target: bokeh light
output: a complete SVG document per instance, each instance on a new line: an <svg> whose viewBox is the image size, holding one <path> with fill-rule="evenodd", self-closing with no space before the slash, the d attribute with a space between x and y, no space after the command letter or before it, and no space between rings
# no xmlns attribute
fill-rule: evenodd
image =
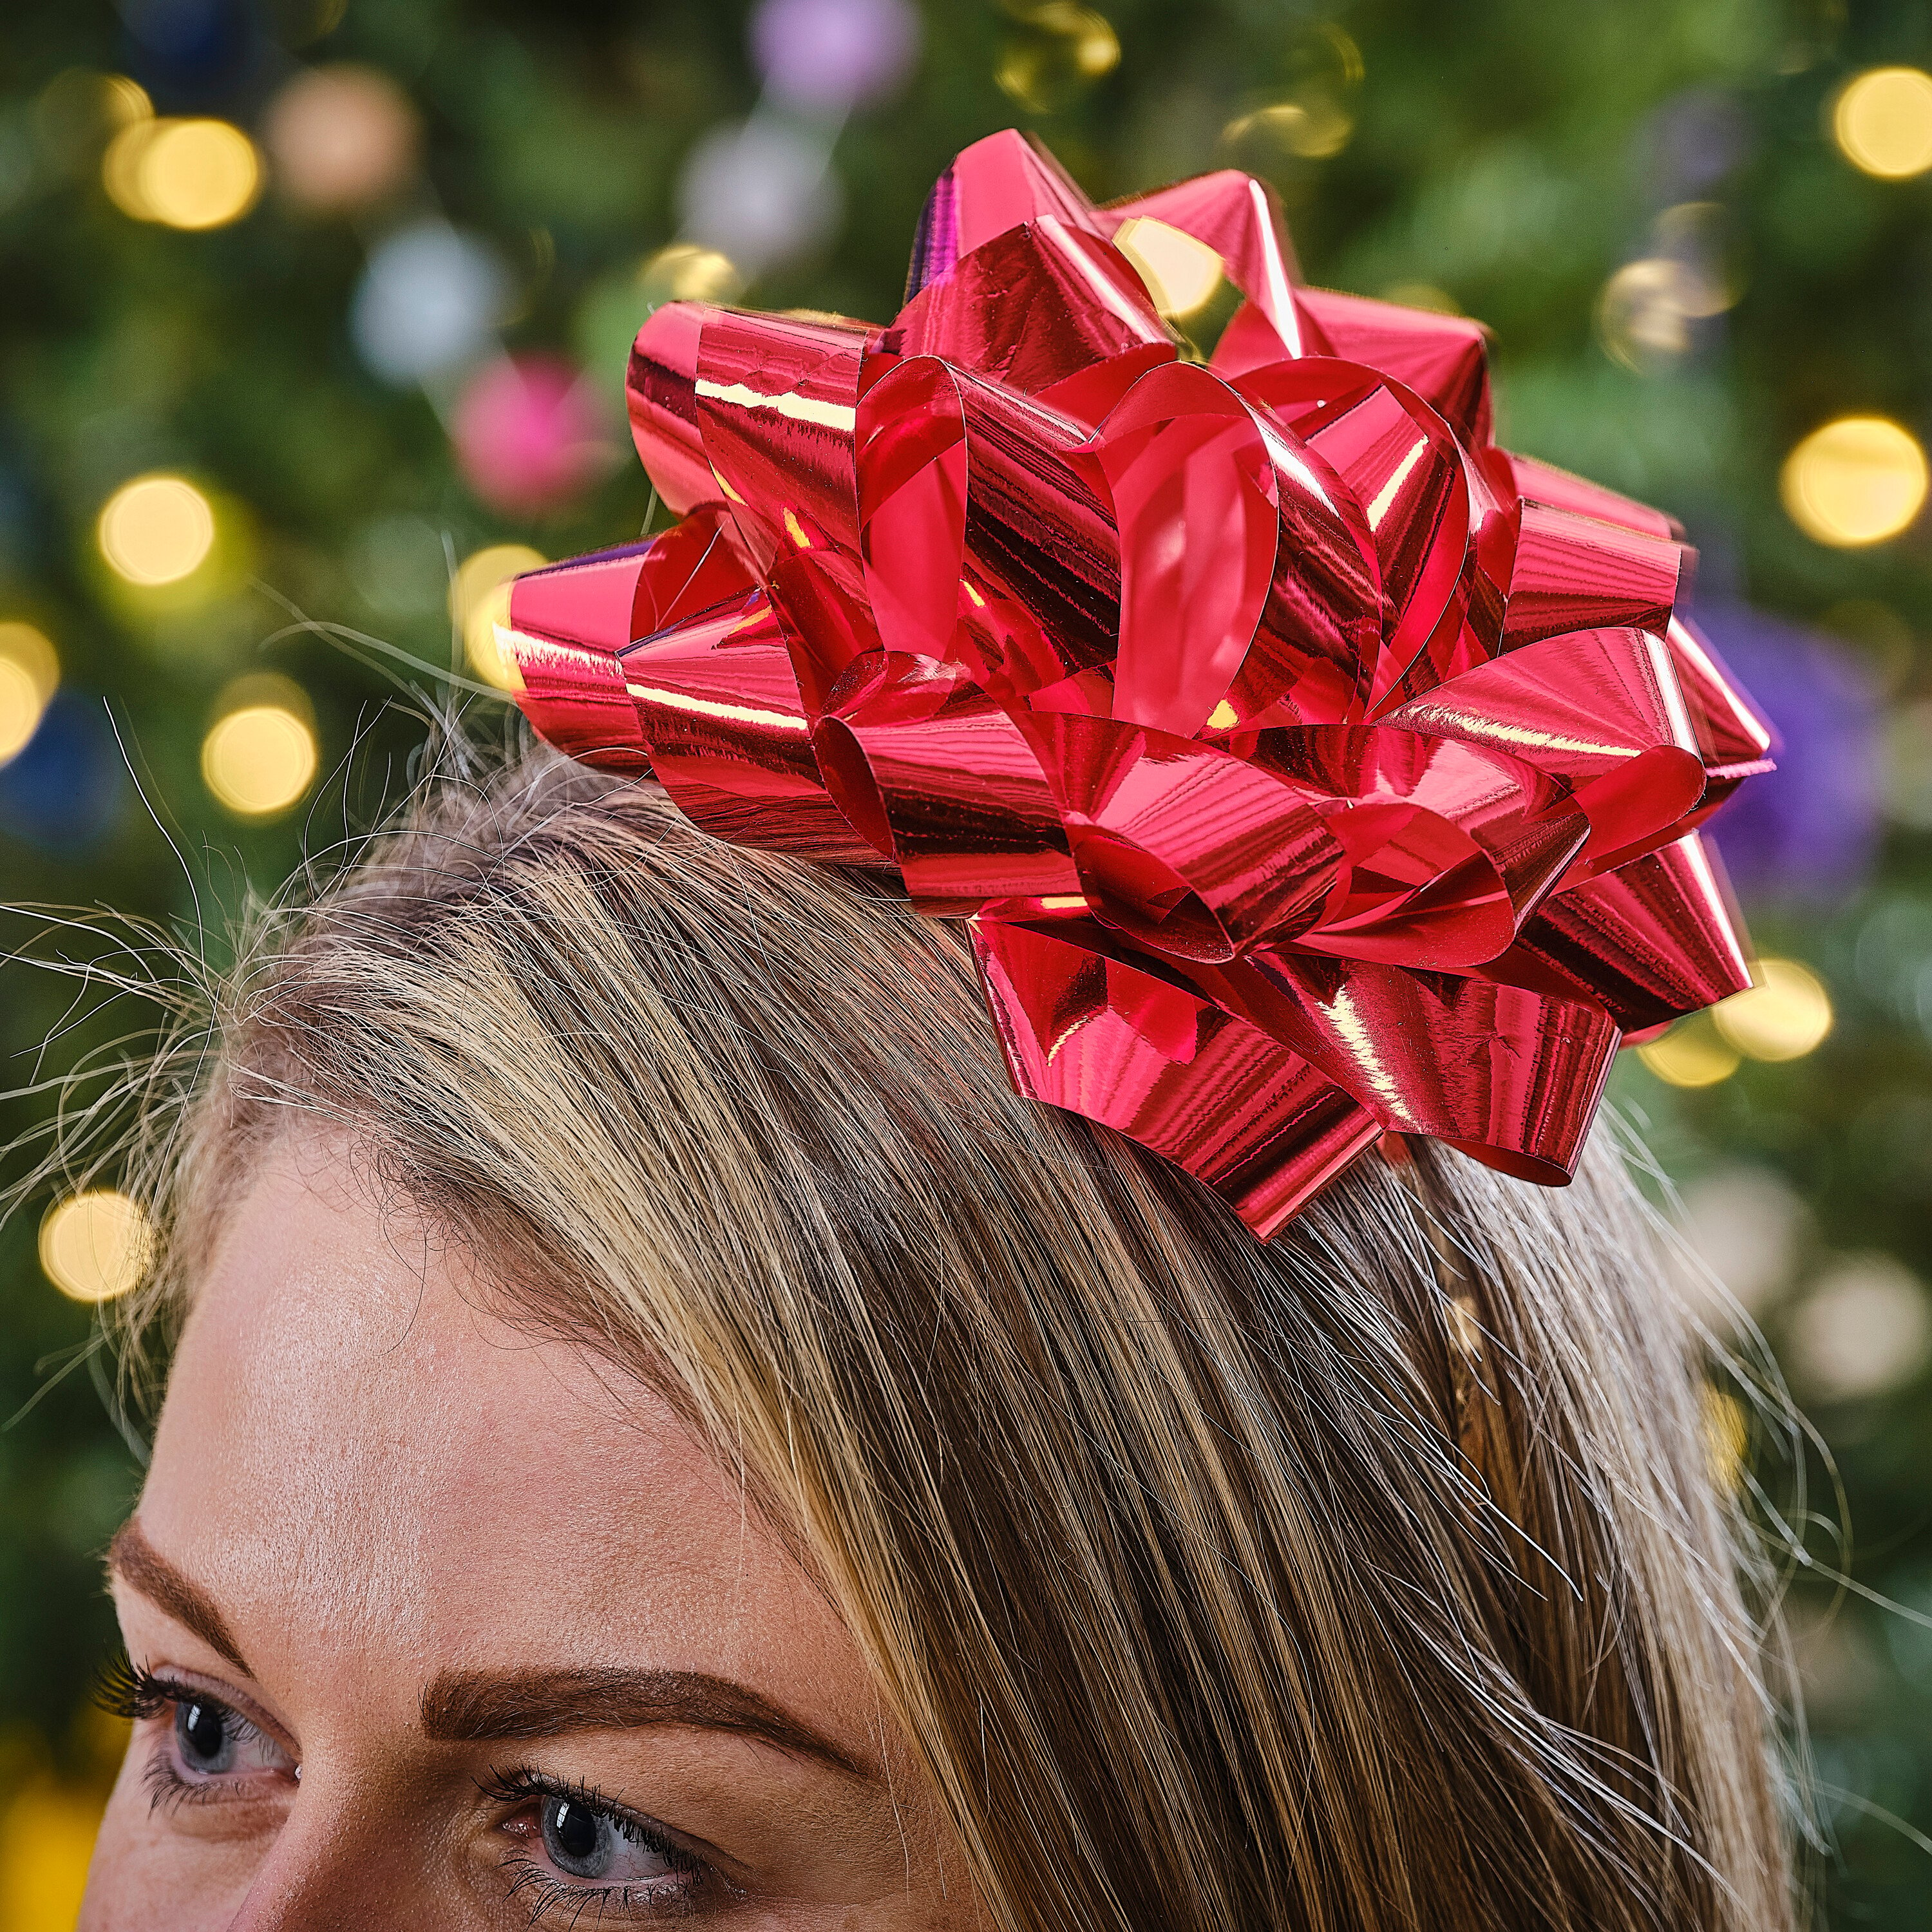
<svg viewBox="0 0 1932 1932"><path fill-rule="evenodd" d="M1273 148L1300 159L1328 159L1342 152L1354 132L1354 118L1334 99L1316 93L1304 99L1286 101L1258 109L1228 122L1220 136L1224 146L1246 153L1256 148Z"/></svg>
<svg viewBox="0 0 1932 1932"><path fill-rule="evenodd" d="M10 1932L68 1932L77 1918L101 1811L100 1799L92 1792L68 1790L48 1779L37 1778L26 1784L0 1813L0 1925Z"/></svg>
<svg viewBox="0 0 1932 1932"><path fill-rule="evenodd" d="M1815 974L1795 960L1766 957L1758 962L1759 984L1724 1001L1712 1010L1714 1023L1725 1042L1739 1053L1761 1061L1780 1062L1799 1058L1814 1050L1831 1032L1834 1015L1828 992Z"/></svg>
<svg viewBox="0 0 1932 1932"><path fill-rule="evenodd" d="M1679 359L1688 351L1690 339L1688 323L1692 311L1685 302L1687 275L1681 263L1660 256L1626 262L1608 278L1599 296L1596 313L1598 333L1605 350L1617 363L1639 373L1648 373Z"/></svg>
<svg viewBox="0 0 1932 1932"><path fill-rule="evenodd" d="M272 675L239 679L224 692L217 706L218 716L203 739L200 766L206 787L226 809L238 817L254 820L271 817L290 808L307 794L319 769L320 749L310 706L304 692L290 680Z"/></svg>
<svg viewBox="0 0 1932 1932"><path fill-rule="evenodd" d="M115 491L100 512L96 531L100 550L109 566L127 582L145 587L174 584L192 574L207 558L215 541L216 526L212 506L200 490L179 476L158 473L134 478Z"/></svg>
<svg viewBox="0 0 1932 1932"><path fill-rule="evenodd" d="M55 1204L43 1219L39 1236L39 1258L44 1274L63 1294L79 1302L96 1304L116 1298L138 1286L151 1264L154 1246L154 1230L140 1204L118 1190L101 1187L74 1194Z"/></svg>
<svg viewBox="0 0 1932 1932"><path fill-rule="evenodd" d="M21 621L0 622L0 766L10 762L30 742L59 683L58 657L51 642L35 626Z"/></svg>
<svg viewBox="0 0 1932 1932"><path fill-rule="evenodd" d="M1168 224L1151 218L1136 218L1123 223L1114 235L1114 243L1138 272L1161 314L1172 317L1192 314L1210 302L1223 280L1224 269L1221 256L1212 248Z"/></svg>
<svg viewBox="0 0 1932 1932"><path fill-rule="evenodd" d="M319 213L347 212L382 201L401 188L415 171L422 138L419 118L407 95L390 76L374 68L341 63L301 73L282 88L271 103L262 128L279 192L296 206Z"/></svg>
<svg viewBox="0 0 1932 1932"><path fill-rule="evenodd" d="M497 689L508 692L520 688L520 680L514 663L506 658L496 643L496 627L508 621L511 580L520 574L542 567L548 561L541 553L524 544L493 544L472 554L462 563L450 586L450 611L463 638L469 662L477 676Z"/></svg>
<svg viewBox="0 0 1932 1932"><path fill-rule="evenodd" d="M1785 1352L1806 1393L1826 1400L1846 1400L1868 1398L1888 1393L1915 1379L1932 1358L1932 1304L1916 1274L1889 1255L1874 1252L1843 1256L1820 1276L1789 1318Z"/></svg>
<svg viewBox="0 0 1932 1932"><path fill-rule="evenodd" d="M1676 1025L1664 1035L1638 1048L1638 1058L1647 1069L1666 1084L1693 1090L1715 1084L1730 1077L1740 1066L1742 1056L1716 1030L1707 1014L1700 1013Z"/></svg>
<svg viewBox="0 0 1932 1932"><path fill-rule="evenodd" d="M691 242L676 242L659 250L639 265L635 282L652 309L670 300L728 302L742 290L744 279L731 260L718 250Z"/></svg>
<svg viewBox="0 0 1932 1932"><path fill-rule="evenodd" d="M254 206L263 183L260 157L247 134L228 121L198 118L138 120L124 128L110 143L103 159L103 183L115 204L132 218L186 230L208 230L232 223Z"/></svg>
<svg viewBox="0 0 1932 1932"><path fill-rule="evenodd" d="M1855 166L1874 176L1887 179L1906 178L1932 169L1932 74L1911 67L1889 67L1868 70L1854 77L1838 94L1832 112L1832 130L1840 150Z"/></svg>
<svg viewBox="0 0 1932 1932"><path fill-rule="evenodd" d="M1876 543L1897 536L1915 521L1927 499L1928 476L1926 454L1916 438L1896 422L1880 416L1850 416L1827 424L1801 440L1786 458L1781 475L1782 500L1790 517L1808 536L1827 546L1850 548Z"/></svg>
<svg viewBox="0 0 1932 1932"><path fill-rule="evenodd" d="M994 68L995 82L1008 97L1033 113L1052 112L1067 104L1078 92L1113 70L1120 61L1120 43L1112 23L1097 10L1064 0L1037 0L1037 3L1009 6L1024 28L1003 47Z"/></svg>

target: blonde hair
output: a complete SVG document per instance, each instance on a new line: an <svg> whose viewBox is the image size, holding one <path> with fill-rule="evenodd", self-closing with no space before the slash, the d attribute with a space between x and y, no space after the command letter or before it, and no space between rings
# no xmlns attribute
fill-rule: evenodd
<svg viewBox="0 0 1932 1932"><path fill-rule="evenodd" d="M1696 1352L1664 1287L1652 1226L1601 1136L1566 1192L1519 1184L1432 1145L1397 1143L1364 1159L1265 1247L1193 1183L1117 1137L1013 1094L958 928L917 919L877 880L720 845L689 827L650 785L617 785L536 753L475 784L430 787L400 830L244 958L224 994L211 1071L181 1088L186 1124L154 1168L164 1262L138 1318L182 1307L214 1232L268 1142L316 1120L353 1138L389 1184L475 1244L514 1312L622 1359L677 1407L833 1598L958 1829L987 1909L1004 1932L1278 1932L1278 1928L1784 1929L1794 1912L1772 1724L1728 1514L1705 1467Z"/></svg>

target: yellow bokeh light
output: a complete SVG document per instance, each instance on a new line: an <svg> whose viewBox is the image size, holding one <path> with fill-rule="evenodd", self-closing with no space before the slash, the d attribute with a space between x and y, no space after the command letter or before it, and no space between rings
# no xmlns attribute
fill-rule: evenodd
<svg viewBox="0 0 1932 1932"><path fill-rule="evenodd" d="M192 574L206 560L214 543L216 529L213 508L204 494L179 476L156 473L134 479L116 490L100 512L97 530L100 549L110 566L128 582L146 587L173 584Z"/></svg>
<svg viewBox="0 0 1932 1932"><path fill-rule="evenodd" d="M1744 1406L1736 1396L1706 1383L1702 1390L1700 1429L1708 1472L1719 1490L1728 1494L1736 1490L1744 1472L1750 1443L1750 1422Z"/></svg>
<svg viewBox="0 0 1932 1932"><path fill-rule="evenodd" d="M31 1932L73 1927L79 1912L102 1808L99 1798L91 1792L67 1789L48 1780L35 1779L19 1790L0 1814L0 1926Z"/></svg>
<svg viewBox="0 0 1932 1932"><path fill-rule="evenodd" d="M450 588L450 611L464 640L468 659L477 676L497 689L507 692L520 688L520 681L513 662L505 656L496 641L496 627L508 622L511 580L518 575L542 567L548 561L542 554L524 544L491 545L466 559L456 574Z"/></svg>
<svg viewBox="0 0 1932 1932"><path fill-rule="evenodd" d="M728 256L716 250L686 242L669 244L644 260L637 271L637 281L654 307L672 300L726 302L740 292L744 285L741 273Z"/></svg>
<svg viewBox="0 0 1932 1932"><path fill-rule="evenodd" d="M1168 224L1151 218L1136 218L1123 223L1114 237L1115 244L1138 271L1160 313L1168 316L1184 316L1198 310L1210 300L1222 282L1224 270L1221 256L1212 248Z"/></svg>
<svg viewBox="0 0 1932 1932"><path fill-rule="evenodd" d="M308 792L320 766L320 749L308 697L292 681L274 675L239 679L225 692L217 707L220 714L204 740L200 760L204 782L218 801L231 812L246 818L265 818L290 808Z"/></svg>
<svg viewBox="0 0 1932 1932"><path fill-rule="evenodd" d="M6 764L27 746L37 730L46 706L58 686L59 664L53 646L36 627L21 621L0 622L0 764Z"/></svg>
<svg viewBox="0 0 1932 1932"><path fill-rule="evenodd" d="M1652 1073L1670 1085L1693 1089L1717 1084L1735 1073L1741 1063L1741 1056L1712 1026L1706 1016L1700 1014L1677 1026L1668 1034L1637 1048L1639 1059Z"/></svg>
<svg viewBox="0 0 1932 1932"><path fill-rule="evenodd" d="M1647 372L1682 357L1690 347L1689 318L1694 312L1685 300L1687 277L1682 265L1667 257L1648 257L1625 263L1608 278L1598 298L1596 318L1600 340L1611 358L1639 373Z"/></svg>
<svg viewBox="0 0 1932 1932"><path fill-rule="evenodd" d="M1759 962L1757 985L1721 1003L1712 1011L1715 1026L1726 1042L1740 1053L1760 1060L1779 1062L1801 1058L1814 1050L1831 1032L1834 1016L1828 992L1816 974L1797 962L1773 958Z"/></svg>
<svg viewBox="0 0 1932 1932"><path fill-rule="evenodd" d="M1224 144L1238 147L1258 140L1302 159L1327 159L1342 152L1355 128L1353 117L1336 101L1324 93L1314 92L1302 98L1271 105L1239 117L1224 127L1221 138Z"/></svg>
<svg viewBox="0 0 1932 1932"><path fill-rule="evenodd" d="M1869 175L1886 179L1904 179L1932 170L1932 74L1908 66L1871 70L1854 77L1838 94L1832 112L1832 129L1838 146L1853 165Z"/></svg>
<svg viewBox="0 0 1932 1932"><path fill-rule="evenodd" d="M1877 416L1839 418L1810 434L1792 449L1782 470L1781 493L1787 513L1806 534L1822 544L1846 548L1878 542L1898 535L1916 520L1927 500L1928 475L1926 454L1917 440L1898 424Z"/></svg>
<svg viewBox="0 0 1932 1932"><path fill-rule="evenodd" d="M152 1263L155 1242L152 1224L140 1204L118 1190L105 1188L86 1190L56 1204L41 1222L38 1253L44 1274L63 1294L77 1301L99 1304L124 1294L138 1286Z"/></svg>
<svg viewBox="0 0 1932 1932"><path fill-rule="evenodd" d="M211 118L136 120L121 129L103 158L103 183L116 205L134 219L188 230L210 230L235 221L254 206L264 183L260 155L246 134L229 122Z"/></svg>

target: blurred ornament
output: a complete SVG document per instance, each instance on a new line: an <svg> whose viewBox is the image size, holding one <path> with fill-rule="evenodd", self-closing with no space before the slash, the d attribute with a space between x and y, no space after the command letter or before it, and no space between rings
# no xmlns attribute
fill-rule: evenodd
<svg viewBox="0 0 1932 1932"><path fill-rule="evenodd" d="M1008 97L1034 113L1054 112L1118 65L1121 50L1117 32L1108 19L1094 10L1064 0L1040 0L1034 4L1020 1L1005 10L1019 22L1019 29L1004 44L994 70L995 82Z"/></svg>
<svg viewBox="0 0 1932 1932"><path fill-rule="evenodd" d="M1878 416L1853 416L1838 419L1812 432L1795 447L1784 464L1780 478L1782 498L1787 512L1806 535L1824 545L1852 548L1898 536L1916 520L1927 500L1928 476L1926 454L1917 440L1897 422Z"/></svg>
<svg viewBox="0 0 1932 1932"><path fill-rule="evenodd" d="M1910 1270L1887 1254L1874 1253L1846 1257L1822 1276L1792 1313L1786 1331L1790 1367L1809 1391L1828 1400L1854 1400L1885 1394L1913 1380L1932 1356L1932 1306L1923 1285Z"/></svg>
<svg viewBox="0 0 1932 1932"><path fill-rule="evenodd" d="M526 514L553 509L579 494L608 466L614 452L605 437L604 412L578 371L557 357L530 356L497 359L483 366L470 380L456 405L451 430L459 470L478 500L506 514Z"/></svg>
<svg viewBox="0 0 1932 1932"><path fill-rule="evenodd" d="M521 681L514 662L503 654L496 640L496 626L508 622L511 582L515 577L544 566L548 560L540 553L523 544L493 545L472 554L461 565L449 587L449 612L464 640L468 660L476 676L498 689L512 692L520 688Z"/></svg>
<svg viewBox="0 0 1932 1932"><path fill-rule="evenodd" d="M843 192L824 146L784 122L755 118L716 129L694 146L685 164L677 190L682 226L695 241L730 258L748 278L808 252L834 232L843 214Z"/></svg>
<svg viewBox="0 0 1932 1932"><path fill-rule="evenodd" d="M208 230L233 223L255 206L263 182L260 158L247 134L231 123L217 118L136 120L122 129L110 144L103 160L103 184L116 206L134 219L186 230Z"/></svg>
<svg viewBox="0 0 1932 1932"><path fill-rule="evenodd" d="M136 478L118 488L103 508L96 525L99 547L110 568L128 583L146 588L174 584L188 578L206 560L215 542L216 527L213 510L206 495L182 477L158 473Z"/></svg>
<svg viewBox="0 0 1932 1932"><path fill-rule="evenodd" d="M474 359L488 347L511 297L510 278L500 258L487 244L440 221L428 221L388 236L372 252L352 304L350 327L359 352L376 374L398 386L419 382L449 372Z"/></svg>
<svg viewBox="0 0 1932 1932"><path fill-rule="evenodd" d="M1706 194L1736 170L1750 149L1751 127L1748 115L1737 97L1703 87L1687 89L1661 104L1641 125L1634 144L1634 159L1646 177L1652 203L1670 203Z"/></svg>
<svg viewBox="0 0 1932 1932"><path fill-rule="evenodd" d="M1223 283L1222 258L1216 250L1169 224L1154 218L1137 218L1123 223L1114 237L1114 244L1134 266L1162 314L1172 318L1187 316L1206 306Z"/></svg>
<svg viewBox="0 0 1932 1932"><path fill-rule="evenodd" d="M921 19L908 0L760 0L751 22L751 43L755 62L772 96L791 108L836 116L895 92L908 77L917 58L921 39Z"/></svg>
<svg viewBox="0 0 1932 1932"><path fill-rule="evenodd" d="M1855 76L1838 92L1831 110L1831 128L1836 142L1847 159L1862 172L1883 179L1904 179L1932 170L1932 75L1910 66L1873 69Z"/></svg>
<svg viewBox="0 0 1932 1932"><path fill-rule="evenodd" d="M320 752L311 706L305 692L290 680L273 674L256 674L235 681L218 700L218 718L204 738L200 760L203 782L222 806L238 817L258 820L280 814L298 802L309 790L319 767Z"/></svg>
<svg viewBox="0 0 1932 1932"><path fill-rule="evenodd" d="M262 129L279 190L297 206L320 213L347 212L367 207L395 194L411 178L418 162L421 134L420 119L407 96L393 80L378 69L339 64L305 71L284 86L268 106Z"/></svg>
<svg viewBox="0 0 1932 1932"><path fill-rule="evenodd" d="M98 1188L71 1196L51 1208L42 1221L38 1244L41 1267L50 1281L71 1300L98 1304L117 1298L138 1286L151 1264L154 1248L154 1230L147 1215L137 1203L118 1190Z"/></svg>
<svg viewBox="0 0 1932 1932"><path fill-rule="evenodd" d="M1637 1047L1637 1058L1648 1070L1669 1085L1694 1090L1718 1084L1737 1072L1742 1057L1718 1034L1708 1012L1700 1012L1677 1023L1660 1037Z"/></svg>
<svg viewBox="0 0 1932 1932"><path fill-rule="evenodd" d="M1687 1244L1732 1298L1750 1314L1764 1308L1790 1280L1807 1219L1803 1202L1786 1181L1768 1168L1747 1163L1720 1168L1684 1186L1682 1193L1682 1228ZM1694 1303L1707 1318L1721 1319L1725 1310L1698 1294Z"/></svg>
<svg viewBox="0 0 1932 1932"><path fill-rule="evenodd" d="M60 682L58 661L52 644L36 627L21 621L0 622L0 766L13 760L31 741Z"/></svg>
<svg viewBox="0 0 1932 1932"><path fill-rule="evenodd" d="M1859 890L1875 864L1880 829L1881 704L1873 678L1859 656L1829 638L1744 605L1700 604L1697 620L1726 662L1756 698L1784 738L1777 770L1741 790L1714 819L1712 831L1735 884L1747 896L1816 902L1838 902Z"/></svg>
<svg viewBox="0 0 1932 1932"><path fill-rule="evenodd" d="M118 0L117 9L128 32L136 68L152 88L173 100L212 101L241 87L253 74L263 49L257 10L249 0Z"/></svg>
<svg viewBox="0 0 1932 1932"><path fill-rule="evenodd" d="M126 773L120 748L103 715L99 700L70 691L58 692L46 707L31 741L0 770L0 832L47 850L68 854L94 844L114 829L126 792Z"/></svg>

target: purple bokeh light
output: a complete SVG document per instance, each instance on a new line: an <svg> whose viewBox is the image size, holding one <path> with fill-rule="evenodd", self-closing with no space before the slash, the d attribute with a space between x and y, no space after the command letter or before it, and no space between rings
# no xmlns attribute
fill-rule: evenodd
<svg viewBox="0 0 1932 1932"><path fill-rule="evenodd" d="M1712 821L1712 834L1736 885L1746 898L1828 904L1852 897L1868 880L1875 861L1881 826L1881 700L1870 671L1850 649L1825 636L1738 603L1700 605L1695 617L1721 656L1777 728L1783 740L1776 772L1747 782Z"/></svg>
<svg viewBox="0 0 1932 1932"><path fill-rule="evenodd" d="M772 94L789 105L806 111L837 114L892 92L909 76L920 49L921 20L909 0L762 0L752 20L751 44L755 62Z"/></svg>

